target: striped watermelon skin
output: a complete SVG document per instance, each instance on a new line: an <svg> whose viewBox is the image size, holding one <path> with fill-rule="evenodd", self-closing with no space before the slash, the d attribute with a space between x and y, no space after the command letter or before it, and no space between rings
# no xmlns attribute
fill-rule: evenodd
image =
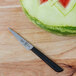
<svg viewBox="0 0 76 76"><path fill-rule="evenodd" d="M71 36L76 36L76 26L71 26L73 25L69 26L68 25L64 26L63 24L61 25L56 25L58 26L54 25L56 26L52 25L48 25L44 23L35 17L34 17L31 15L30 14L26 9L23 4L22 1L24 0L20 0L20 2L22 6L24 12L27 16L33 23L37 25L43 29L48 30L46 31L51 32L58 35Z"/></svg>

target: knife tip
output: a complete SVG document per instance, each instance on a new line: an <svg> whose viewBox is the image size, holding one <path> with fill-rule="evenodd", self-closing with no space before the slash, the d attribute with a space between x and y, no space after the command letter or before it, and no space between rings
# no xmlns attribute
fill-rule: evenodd
<svg viewBox="0 0 76 76"><path fill-rule="evenodd" d="M9 26L8 30L11 31L12 30Z"/></svg>
<svg viewBox="0 0 76 76"><path fill-rule="evenodd" d="M9 30L12 28L8 27L8 31Z"/></svg>

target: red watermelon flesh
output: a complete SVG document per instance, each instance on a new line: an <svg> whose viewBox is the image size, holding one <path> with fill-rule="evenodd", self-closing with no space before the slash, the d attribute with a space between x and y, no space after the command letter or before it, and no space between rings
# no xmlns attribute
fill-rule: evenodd
<svg viewBox="0 0 76 76"><path fill-rule="evenodd" d="M59 2L64 6L62 7L66 8L70 1L71 0L59 0Z"/></svg>
<svg viewBox="0 0 76 76"><path fill-rule="evenodd" d="M59 0L59 1L64 8L66 8L70 1L71 0ZM49 0L40 0L40 4L42 4L48 1Z"/></svg>
<svg viewBox="0 0 76 76"><path fill-rule="evenodd" d="M47 2L49 0L40 0L40 4Z"/></svg>

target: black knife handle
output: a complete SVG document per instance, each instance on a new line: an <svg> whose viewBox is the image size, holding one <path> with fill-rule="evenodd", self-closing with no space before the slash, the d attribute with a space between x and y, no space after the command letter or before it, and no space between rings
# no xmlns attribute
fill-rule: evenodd
<svg viewBox="0 0 76 76"><path fill-rule="evenodd" d="M63 70L63 69L50 59L37 49L34 47L33 49L32 47L32 52L33 52L38 56L47 64L54 70L57 72L62 72Z"/></svg>

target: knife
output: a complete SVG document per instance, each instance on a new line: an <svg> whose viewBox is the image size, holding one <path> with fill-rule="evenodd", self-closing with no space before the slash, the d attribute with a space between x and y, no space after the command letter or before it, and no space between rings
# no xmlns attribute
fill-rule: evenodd
<svg viewBox="0 0 76 76"><path fill-rule="evenodd" d="M10 27L9 30L16 38L27 50L30 50L34 53L40 58L47 64L55 71L58 72L62 72L63 70L63 68L62 68L53 61L50 59L45 55L41 52L35 47L27 41L17 33L12 29Z"/></svg>

